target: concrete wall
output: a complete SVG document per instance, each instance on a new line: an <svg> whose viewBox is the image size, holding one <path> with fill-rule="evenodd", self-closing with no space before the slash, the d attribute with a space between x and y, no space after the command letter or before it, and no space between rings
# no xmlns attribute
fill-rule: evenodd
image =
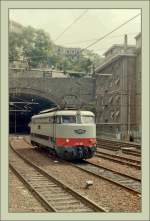
<svg viewBox="0 0 150 221"><path fill-rule="evenodd" d="M121 125L120 118L120 101L121 103L120 94L120 74L122 70L122 66L121 59L120 57L119 59L110 64L105 66L100 72L101 73L97 75L97 83L96 87L97 89L96 93L97 99L97 104L96 108L97 112L97 125L98 135L100 136L116 138L116 134L119 134L121 129L120 128L120 123ZM106 73L108 74L104 75L102 75Z"/></svg>
<svg viewBox="0 0 150 221"><path fill-rule="evenodd" d="M10 93L21 94L21 93L28 94L34 94L38 96L46 98L61 106L65 104L79 106L83 106L83 108L95 111L96 115L97 131L98 136L105 137L109 137L128 140L130 135L134 136L135 141L140 141L141 137L141 52L138 48L137 54L133 53L133 55L125 54L117 55L111 59L111 57L107 62L105 59L104 65L100 65L99 69L94 78L52 78L40 71L10 70L9 85Z"/></svg>
<svg viewBox="0 0 150 221"><path fill-rule="evenodd" d="M125 140L129 139L129 135L133 134L135 135L134 131L136 130L136 88L136 56L126 55L122 55L117 57L103 67L99 71L99 73L97 73L96 90L97 103L96 107L97 117L97 121L98 125L97 125L99 136L104 136L108 137L125 139ZM105 72L109 75L104 76Z"/></svg>
<svg viewBox="0 0 150 221"><path fill-rule="evenodd" d="M141 104L142 106L141 99L141 79L142 81L141 76L141 50L137 50L136 65L136 95L135 97L136 101L135 99L136 105L135 104L136 111L135 109L136 120L135 131L137 139L140 140L141 134L141 117L142 111Z"/></svg>
<svg viewBox="0 0 150 221"><path fill-rule="evenodd" d="M83 104L81 105L86 105L93 101L93 82L94 80L90 78L75 79L71 78L43 78L31 77L30 75L30 78L26 77L16 77L17 75L15 76L10 74L9 81L9 85L10 93L14 93L21 94L21 93L28 94L35 94L49 99L60 105L64 105L66 103L71 105L73 104L78 105Z"/></svg>

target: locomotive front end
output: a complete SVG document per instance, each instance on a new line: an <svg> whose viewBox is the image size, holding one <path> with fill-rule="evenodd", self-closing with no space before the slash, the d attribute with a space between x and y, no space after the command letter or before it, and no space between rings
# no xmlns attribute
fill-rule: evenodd
<svg viewBox="0 0 150 221"><path fill-rule="evenodd" d="M64 159L70 160L83 159L94 157L93 156L96 150L96 132L95 117L93 113L89 111L73 111L68 113L64 112L61 116L59 116L61 119L61 124L58 125L56 129L56 145L55 149L57 153L57 155Z"/></svg>

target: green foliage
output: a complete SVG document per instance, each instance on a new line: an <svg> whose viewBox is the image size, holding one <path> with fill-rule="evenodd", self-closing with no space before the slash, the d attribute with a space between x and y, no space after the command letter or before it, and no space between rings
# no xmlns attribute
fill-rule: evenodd
<svg viewBox="0 0 150 221"><path fill-rule="evenodd" d="M20 34L14 32L10 32L9 37L9 59L12 60L18 60L20 58L21 52L21 47L22 43Z"/></svg>
<svg viewBox="0 0 150 221"><path fill-rule="evenodd" d="M42 30L37 30L29 26L25 28L23 28L21 33L10 32L9 37L9 57L11 60L15 60L19 59L19 55L22 56L30 61L32 66L35 67L39 64L42 63L44 63L47 57L49 56L52 49L52 43L50 39L49 35Z"/></svg>
<svg viewBox="0 0 150 221"><path fill-rule="evenodd" d="M91 67L93 63L93 62L98 63L100 59L100 56L91 52L88 50L85 51L76 56L69 56L62 53L56 53L56 47L57 47L51 40L49 34L48 34L41 29L35 29L30 26L26 27L22 27L21 31L17 32L10 32L9 35L9 59L12 60L17 60L21 58L22 57L27 60L30 66L33 67L37 67L42 64L43 66L45 65L49 65L49 67L55 66L54 67L54 68L68 72L66 71L71 70L73 72L82 72L87 74L87 73L91 72ZM83 74L79 74L80 77Z"/></svg>

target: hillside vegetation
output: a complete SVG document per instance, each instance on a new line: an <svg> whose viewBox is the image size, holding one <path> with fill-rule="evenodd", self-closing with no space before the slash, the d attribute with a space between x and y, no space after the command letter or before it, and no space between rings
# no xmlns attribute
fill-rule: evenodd
<svg viewBox="0 0 150 221"><path fill-rule="evenodd" d="M62 52L58 53L57 49L59 46L54 44L55 43L51 40L50 35L43 30L41 29L36 29L30 26L26 27L23 26L15 22L14 21L15 26L19 26L19 31L10 28L9 33L9 59L10 61L14 61L22 59L27 61L28 65L33 68L42 67L52 67L55 69L64 71L64 73L68 71L77 72L81 72L87 74L91 72L92 64L97 65L99 62L101 58L99 55L94 53L89 50L85 50L78 54L78 56L69 56L65 54ZM60 46L61 48L65 48L63 47Z"/></svg>

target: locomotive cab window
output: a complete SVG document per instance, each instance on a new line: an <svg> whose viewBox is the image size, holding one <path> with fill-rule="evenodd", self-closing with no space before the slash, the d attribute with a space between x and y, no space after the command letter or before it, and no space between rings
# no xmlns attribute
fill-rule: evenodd
<svg viewBox="0 0 150 221"><path fill-rule="evenodd" d="M95 117L93 116L81 115L81 121L84 125L85 122L85 124L89 124L93 123L94 125L95 121Z"/></svg>
<svg viewBox="0 0 150 221"><path fill-rule="evenodd" d="M76 116L62 116L62 123L76 123Z"/></svg>

